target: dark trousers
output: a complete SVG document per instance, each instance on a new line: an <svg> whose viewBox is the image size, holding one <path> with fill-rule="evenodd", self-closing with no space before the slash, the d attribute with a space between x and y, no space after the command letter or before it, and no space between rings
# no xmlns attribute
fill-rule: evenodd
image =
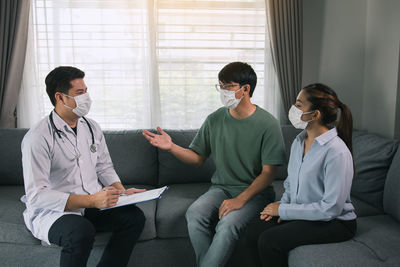
<svg viewBox="0 0 400 267"><path fill-rule="evenodd" d="M48 235L50 243L58 245L62 247L60 262L60 267L70 266L77 267L86 266L95 238L96 232L112 232L112 236L106 246L98 266L127 266L132 251L143 229L145 221L145 217L142 211L133 205L112 209L101 211L97 209L85 209L85 215L83 216L69 214L64 215L54 222L49 231Z"/></svg>
<svg viewBox="0 0 400 267"><path fill-rule="evenodd" d="M356 220L346 221L336 219L329 221L305 221L301 220L287 221L283 221L278 224L276 219L266 222L257 218L247 227L247 231L237 245L235 252L235 259L239 261L240 266L266 266L273 267L288 266L288 255L289 251L299 246L305 245L329 243L334 243L346 241L354 237L357 228Z"/></svg>

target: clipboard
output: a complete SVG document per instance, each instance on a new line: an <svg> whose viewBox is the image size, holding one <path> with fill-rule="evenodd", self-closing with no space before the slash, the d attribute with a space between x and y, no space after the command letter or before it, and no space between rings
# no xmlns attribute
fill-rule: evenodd
<svg viewBox="0 0 400 267"><path fill-rule="evenodd" d="M160 199L165 191L167 191L168 187L169 186L165 186L160 188L144 191L146 192L136 193L135 193L131 195L121 195L118 200L117 205L112 207L101 209L100 208L101 211L120 207L149 201Z"/></svg>

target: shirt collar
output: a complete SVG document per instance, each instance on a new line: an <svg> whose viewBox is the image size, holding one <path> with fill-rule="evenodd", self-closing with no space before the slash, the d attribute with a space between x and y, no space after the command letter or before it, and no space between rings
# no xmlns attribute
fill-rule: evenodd
<svg viewBox="0 0 400 267"><path fill-rule="evenodd" d="M323 145L324 145L334 138L338 135L337 132L337 131L335 127L321 135L314 139L322 146Z"/></svg>
<svg viewBox="0 0 400 267"><path fill-rule="evenodd" d="M63 131L63 132L68 131L72 132L72 130L70 126L54 111L56 110L54 110L52 111L54 124L58 130ZM77 125L78 127L78 123L83 121L83 119L79 117Z"/></svg>
<svg viewBox="0 0 400 267"><path fill-rule="evenodd" d="M336 127L333 128L321 135L314 139L322 146L325 145L325 144L334 138L338 135L337 132ZM297 135L296 139L299 141L304 141L307 135L307 131L305 130L302 131L302 132Z"/></svg>

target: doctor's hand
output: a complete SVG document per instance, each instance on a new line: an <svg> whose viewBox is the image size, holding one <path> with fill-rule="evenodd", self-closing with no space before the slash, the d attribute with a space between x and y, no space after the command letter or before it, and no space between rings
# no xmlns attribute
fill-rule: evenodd
<svg viewBox="0 0 400 267"><path fill-rule="evenodd" d="M126 190L123 192L123 193L127 195L130 195L136 193L144 192L147 190L145 189L130 188Z"/></svg>
<svg viewBox="0 0 400 267"><path fill-rule="evenodd" d="M220 219L224 216L225 216L234 210L238 210L242 208L246 202L242 199L237 197L235 198L224 200L219 209L219 219Z"/></svg>
<svg viewBox="0 0 400 267"><path fill-rule="evenodd" d="M122 190L118 190L111 186L110 187L106 187L101 190L98 192L92 195L93 206L96 208L100 209L112 207L116 205L118 201L119 197L120 194L123 193Z"/></svg>
<svg viewBox="0 0 400 267"><path fill-rule="evenodd" d="M154 146L163 150L165 150L170 151L173 145L172 138L159 127L157 127L157 131L161 134L155 134L145 130L142 131L143 136Z"/></svg>

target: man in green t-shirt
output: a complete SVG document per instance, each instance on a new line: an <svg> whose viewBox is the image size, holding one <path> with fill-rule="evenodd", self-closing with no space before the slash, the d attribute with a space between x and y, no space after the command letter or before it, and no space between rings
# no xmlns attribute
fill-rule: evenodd
<svg viewBox="0 0 400 267"><path fill-rule="evenodd" d="M196 166L201 166L208 156L212 155L216 166L216 170L211 179L212 186L190 206L186 214L190 239L196 254L197 265L203 267L224 266L227 262L240 235L250 221L256 217L268 203L274 201L275 196L271 183L275 177L276 165L282 165L285 161L283 139L278 121L270 113L251 103L251 98L255 88L257 80L256 74L250 65L240 62L234 62L225 66L218 74L219 84L215 86L219 92L224 106L208 116L187 150L173 143L169 135L158 126L159 135L144 130L143 134L152 145L161 149L169 151L182 162Z"/></svg>

